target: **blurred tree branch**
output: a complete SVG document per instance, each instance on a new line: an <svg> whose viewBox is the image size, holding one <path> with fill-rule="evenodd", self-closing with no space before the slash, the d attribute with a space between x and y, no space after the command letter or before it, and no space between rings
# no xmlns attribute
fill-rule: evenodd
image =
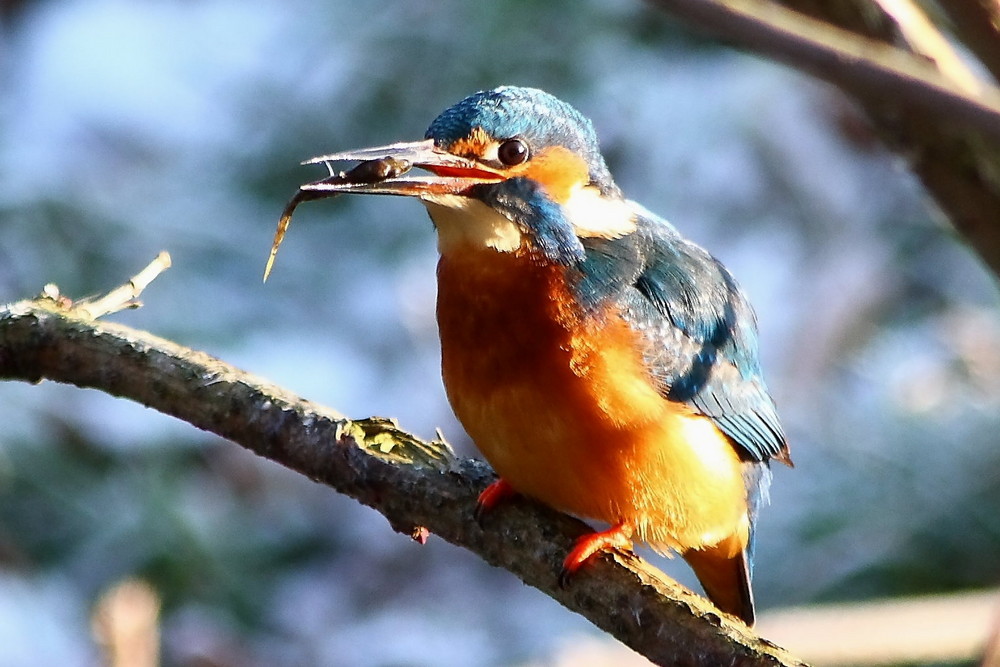
<svg viewBox="0 0 1000 667"><path fill-rule="evenodd" d="M945 12L953 23L955 31L970 50L988 70L996 81L1000 81L1000 17L1000 3L996 0L949 0L939 3L941 10Z"/></svg>
<svg viewBox="0 0 1000 667"><path fill-rule="evenodd" d="M518 500L495 510L481 527L472 517L477 494L494 476L483 462L457 459L444 441L424 441L399 429L392 420L376 418L353 420L297 397L206 354L126 326L95 320L93 313L136 307L140 289L170 264L165 253L128 284L99 299L74 304L50 284L40 297L0 307L0 379L36 382L51 380L95 389L145 405L227 439L366 504L383 514L395 530L423 542L429 532L470 550L493 565L507 569L660 665L793 665L802 664L734 619L722 616L714 606L638 560L613 554L598 560L566 588L558 586L559 565L574 539L588 530L581 522L533 503Z"/></svg>
<svg viewBox="0 0 1000 667"><path fill-rule="evenodd" d="M886 9L887 0L784 0L780 3L763 0L649 0L678 17L729 42L797 68L835 85L863 109L885 144L904 157L947 217L996 275L1000 275L1000 228L997 223L1000 210L1000 90L984 79L973 93L967 82L958 83L939 69L932 53L919 52L919 43L907 38L907 32ZM955 0L946 4L957 34L994 74L1000 65L996 2L987 0ZM986 27L977 22L983 17L995 21ZM921 22L924 27L934 25L928 20Z"/></svg>

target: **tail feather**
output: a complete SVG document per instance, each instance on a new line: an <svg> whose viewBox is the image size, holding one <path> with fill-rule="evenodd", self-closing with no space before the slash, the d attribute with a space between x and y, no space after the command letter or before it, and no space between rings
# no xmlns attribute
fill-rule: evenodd
<svg viewBox="0 0 1000 667"><path fill-rule="evenodd" d="M684 553L683 557L693 569L708 598L724 612L737 616L749 626L753 625L755 621L754 599L751 586L750 567L746 550L741 548L734 554L730 540L724 540L721 544L703 549L693 549Z"/></svg>

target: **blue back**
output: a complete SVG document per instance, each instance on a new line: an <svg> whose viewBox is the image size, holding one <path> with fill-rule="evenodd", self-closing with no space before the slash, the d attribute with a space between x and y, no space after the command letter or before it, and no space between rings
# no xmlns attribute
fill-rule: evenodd
<svg viewBox="0 0 1000 667"><path fill-rule="evenodd" d="M669 223L637 211L637 232L618 239L583 239L587 259L575 265L571 273L581 305L596 312L617 303L624 317L644 342L644 357L659 391L667 399L685 403L714 422L729 437L745 460L760 461L781 456L787 443L759 367L755 318L749 303L727 270L702 248L682 238Z"/></svg>

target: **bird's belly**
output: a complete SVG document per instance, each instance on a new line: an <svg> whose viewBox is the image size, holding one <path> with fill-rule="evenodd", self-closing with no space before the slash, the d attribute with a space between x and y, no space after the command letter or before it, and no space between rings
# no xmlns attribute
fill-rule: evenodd
<svg viewBox="0 0 1000 667"><path fill-rule="evenodd" d="M567 512L612 523L630 522L642 540L661 547L683 549L712 544L734 533L746 520L746 495L739 458L725 437L705 418L692 414L686 406L662 398L654 387L635 345L634 333L621 318L580 317L566 290L560 267L540 266L512 254L490 252L474 260L443 257L439 266L438 318L441 337L444 381L452 408L484 456L517 491Z"/></svg>

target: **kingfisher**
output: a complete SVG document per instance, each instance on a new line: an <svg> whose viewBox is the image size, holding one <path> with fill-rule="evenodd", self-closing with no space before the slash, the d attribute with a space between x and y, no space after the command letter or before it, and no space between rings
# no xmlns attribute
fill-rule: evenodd
<svg viewBox="0 0 1000 667"><path fill-rule="evenodd" d="M751 577L754 524L769 487L771 459L792 466L787 441L760 369L755 315L745 295L721 262L682 235L670 223L623 196L604 161L593 124L570 105L539 89L505 86L473 94L442 112L431 124L423 140L323 155L306 162L327 164L331 177L301 187L281 218L265 277L297 202L348 193L411 196L423 202L436 229L439 253L437 307L444 387L457 418L499 477L479 495L477 516L516 493L605 526L579 538L561 565L564 580L597 554L608 549L630 550L635 540L663 553L679 553L690 565L714 605L752 625L755 617ZM351 172L334 172L336 161L361 161ZM410 175L416 167L428 175Z"/></svg>

